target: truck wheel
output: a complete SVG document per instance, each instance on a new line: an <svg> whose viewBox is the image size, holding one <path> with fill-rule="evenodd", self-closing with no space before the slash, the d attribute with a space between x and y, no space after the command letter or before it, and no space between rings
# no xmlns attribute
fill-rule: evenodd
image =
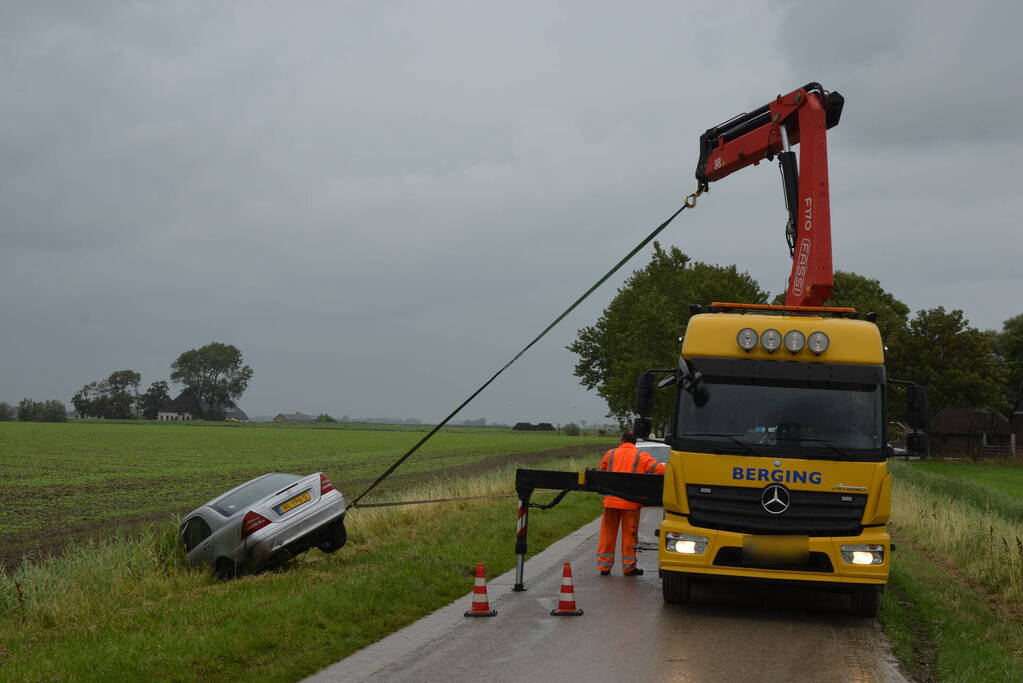
<svg viewBox="0 0 1023 683"><path fill-rule="evenodd" d="M851 596L851 615L864 618L875 618L878 614L880 599L880 586L876 585L855 586Z"/></svg>
<svg viewBox="0 0 1023 683"><path fill-rule="evenodd" d="M662 589L663 599L666 604L682 604L688 602L691 596L691 584L689 578L677 572L665 571L662 574Z"/></svg>
<svg viewBox="0 0 1023 683"><path fill-rule="evenodd" d="M344 546L347 541L347 532L342 518L329 526L317 544L318 549L325 553L331 553L335 552Z"/></svg>

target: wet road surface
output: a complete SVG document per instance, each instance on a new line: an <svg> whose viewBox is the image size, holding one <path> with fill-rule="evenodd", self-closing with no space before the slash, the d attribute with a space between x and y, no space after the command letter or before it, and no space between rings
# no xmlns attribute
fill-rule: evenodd
<svg viewBox="0 0 1023 683"><path fill-rule="evenodd" d="M643 577L624 578L618 565L611 576L601 577L593 566L598 524L591 523L526 562L525 593L510 592L515 579L510 572L487 583L490 604L499 614L493 618L466 619L462 615L472 602L468 596L313 676L310 681L586 681L792 681L847 682L906 681L896 668L876 622L843 615L848 598L823 591L743 585L695 586L693 604L672 606L662 603L656 549L638 553L639 564L646 572ZM583 617L553 617L548 613L557 605L563 561L572 562L576 600ZM653 531L662 514L659 508L644 509L640 533L641 544L654 544ZM543 513L531 515L530 526L543 524Z"/></svg>

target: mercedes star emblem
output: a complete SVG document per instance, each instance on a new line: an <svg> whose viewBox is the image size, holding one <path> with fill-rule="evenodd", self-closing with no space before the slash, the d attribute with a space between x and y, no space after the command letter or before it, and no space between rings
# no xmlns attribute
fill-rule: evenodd
<svg viewBox="0 0 1023 683"><path fill-rule="evenodd" d="M764 488L761 497L761 502L764 509L771 514L780 514L786 511L790 505L790 492L783 486L779 484L773 484Z"/></svg>

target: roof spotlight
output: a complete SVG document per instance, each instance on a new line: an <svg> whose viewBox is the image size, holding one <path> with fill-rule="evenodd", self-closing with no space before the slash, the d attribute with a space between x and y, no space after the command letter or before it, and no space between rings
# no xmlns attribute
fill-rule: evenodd
<svg viewBox="0 0 1023 683"><path fill-rule="evenodd" d="M791 353L795 354L802 350L806 341L805 336L800 330L789 330L784 337L784 345Z"/></svg>
<svg viewBox="0 0 1023 683"><path fill-rule="evenodd" d="M777 329L769 328L762 333L760 337L761 345L770 353L772 353L781 347L782 339L781 333Z"/></svg>
<svg viewBox="0 0 1023 683"><path fill-rule="evenodd" d="M807 342L808 348L815 354L819 355L829 348L829 339L825 332L817 331L809 335Z"/></svg>
<svg viewBox="0 0 1023 683"><path fill-rule="evenodd" d="M758 334L753 328L742 328L737 335L737 343L742 349L748 352L754 349L758 340Z"/></svg>

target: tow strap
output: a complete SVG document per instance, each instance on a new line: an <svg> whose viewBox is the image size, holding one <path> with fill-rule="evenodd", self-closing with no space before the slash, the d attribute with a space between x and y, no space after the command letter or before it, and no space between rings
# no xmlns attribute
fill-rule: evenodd
<svg viewBox="0 0 1023 683"><path fill-rule="evenodd" d="M349 508L362 507L369 507L369 504L360 506L359 501L388 477L405 461L471 402L499 376L567 316L637 253L648 244L676 218L684 209L695 207L697 199L704 190L700 189L695 193L688 195L680 208L656 228L563 312L510 360L499 369L485 382L439 423L397 460L370 485L352 501Z"/></svg>
<svg viewBox="0 0 1023 683"><path fill-rule="evenodd" d="M516 496L516 493L507 493L503 494L497 494L478 496L459 497L436 499L374 503L367 503L357 506L363 508L386 507L411 505L435 503L458 502L472 500L485 500L510 497Z"/></svg>

